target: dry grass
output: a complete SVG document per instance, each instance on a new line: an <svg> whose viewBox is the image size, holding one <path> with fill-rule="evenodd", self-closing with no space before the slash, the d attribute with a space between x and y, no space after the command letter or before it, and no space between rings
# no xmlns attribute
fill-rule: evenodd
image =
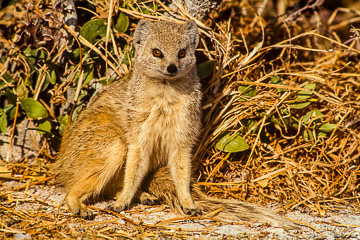
<svg viewBox="0 0 360 240"><path fill-rule="evenodd" d="M206 98L205 125L204 134L197 156L202 165L200 173L205 181L199 183L209 187L210 192L255 202L272 201L283 203L283 210L304 206L320 213L327 210L330 204L350 205L358 210L359 188L359 114L360 70L359 57L360 49L359 28L349 24L355 16L345 9L346 14L339 16L339 11L334 11L326 24L319 21L314 14L307 18L304 13L295 21L290 21L287 16L278 18L276 22L269 23L264 19L259 19L254 10L248 9L246 17L228 19L227 23L219 26L218 32L225 33L218 37L216 53L219 64L218 69L205 91ZM240 154L229 154L218 150L215 146L223 132L240 133L246 140L251 149ZM315 89L309 91L308 106L299 106L305 99L299 97L308 84L316 84ZM340 25L332 21L338 17L342 20L341 31L350 30L347 34L339 37ZM332 124L330 129L323 131L323 124ZM243 21L242 27L235 24ZM314 30L314 23L318 24L318 28Z"/></svg>
<svg viewBox="0 0 360 240"><path fill-rule="evenodd" d="M244 1L225 1L217 12L213 12L205 23L198 22L203 37L198 50L200 57L215 60L217 64L212 77L204 80L204 100L203 133L196 155L198 183L206 187L210 194L258 203L281 203L283 212L301 208L321 214L334 210L341 206L349 206L357 210L359 205L360 139L360 11L344 7L335 9L322 7L315 11L310 6L305 10L289 10L279 18L272 17L276 8L254 8L255 4ZM131 18L130 30L125 33L110 32L105 39L93 44L82 37L76 37L76 44L91 49L77 62L71 62L66 65L60 81L45 93L42 89L46 76L50 71L49 66L57 62L65 48L57 49L54 39L38 39L28 43L41 48L48 53L47 65L39 66L37 76L28 95L41 101L47 109L54 128L52 133L59 133L61 122L58 118L58 110L65 101L64 93L70 86L77 90L75 100L80 99L84 68L98 60L104 61L106 70L96 69L98 81L111 82L114 72L121 76L131 70L131 64L124 64L124 58L131 56L131 33L135 26L136 19L147 18L157 20L178 21L191 18L184 13L175 13L157 0L158 8L155 12L147 5L141 4L126 8L113 1L95 3L90 1L98 17L111 21L109 16L123 12ZM20 228L43 238L54 236L63 237L63 232L72 237L133 238L135 231L142 233L146 231L157 232L165 228L134 222L119 216L130 225L124 227L122 235L105 228L101 236L91 230L83 232L67 227L69 221L83 224L82 220L68 217L58 222L58 215L49 214L43 209L37 214L30 212L17 212L12 198L5 192L0 195L2 201L0 215L1 231L7 234L14 233ZM36 143L38 154L33 158L11 163L3 162L0 166L0 183L12 180L24 184L11 190L21 192L33 185L52 184L53 175L47 170L56 151L50 146L56 140L55 135ZM18 90L22 83L34 75L23 53L25 37L15 44L8 37L0 35L3 56L7 56L7 60L0 63L0 75L9 74L16 80L7 87ZM16 13L11 19L2 11L0 25L12 29L13 33L28 29L25 23L37 19L55 33L63 27L56 21L58 17L45 15L49 9L36 2L29 8L20 0L12 11ZM248 150L235 153L220 151L215 145L228 133L241 135L249 146ZM13 127L26 116L16 115L8 121ZM170 19L165 12L172 12L179 20ZM70 28L66 28L70 36L78 36ZM116 45L114 39L121 39L122 46ZM187 234L178 233L177 237L187 237ZM36 126L38 122L29 120L31 125ZM108 221L118 221L118 215ZM87 58L92 54L98 58ZM9 135L13 136L15 131L10 131ZM19 228L11 228L14 223ZM16 112L20 111L18 102ZM309 90L309 84L315 87ZM56 209L62 206L51 206Z"/></svg>

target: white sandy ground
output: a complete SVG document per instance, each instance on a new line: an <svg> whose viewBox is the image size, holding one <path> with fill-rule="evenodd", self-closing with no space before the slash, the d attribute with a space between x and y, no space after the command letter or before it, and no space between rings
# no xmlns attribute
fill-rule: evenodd
<svg viewBox="0 0 360 240"><path fill-rule="evenodd" d="M360 239L360 215L348 210L339 210L323 217L314 216L296 211L286 214L286 217L308 223L317 230L304 226L297 230L291 230L278 227L272 227L254 223L232 223L216 222L205 219L181 219L182 217L174 214L167 207L162 205L153 207L138 205L132 207L131 210L121 213L126 217L131 219L136 222L142 221L145 225L161 225L166 227L155 233L144 234L144 239L173 239L166 236L166 232L170 234L175 231L183 231L185 239L330 239ZM4 181L0 186L0 193L7 195L7 200L0 204L16 204L15 210L21 213L28 213L33 214L39 211L46 212L57 215L59 223L71 215L67 210L63 203L65 193L61 187L39 185L31 186L26 190L12 192L8 190L14 188L21 186L23 183L12 181ZM137 238L138 235L131 236L131 233L122 230L125 225L129 223L116 216L102 212L93 220L83 221L80 223L76 221L69 223L69 227L78 231L86 228L96 232L98 231L98 238L102 237L101 232L109 228L114 229L125 236ZM32 239L30 235L20 229L15 229L11 229L20 231L14 235L14 239ZM110 200L97 203L91 206L99 208L106 208L114 202ZM181 218L177 221L164 221L175 218ZM3 215L0 212L0 222ZM0 240L3 234L0 230Z"/></svg>

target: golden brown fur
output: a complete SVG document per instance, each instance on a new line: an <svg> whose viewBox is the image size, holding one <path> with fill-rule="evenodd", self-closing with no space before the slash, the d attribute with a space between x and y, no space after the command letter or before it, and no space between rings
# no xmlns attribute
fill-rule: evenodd
<svg viewBox="0 0 360 240"><path fill-rule="evenodd" d="M116 192L115 210L120 211L129 207L134 198L139 197L142 202L152 202L157 197L182 213L193 215L201 214L200 208L207 213L223 207L217 216L228 219L257 220L272 223L287 223L280 216L263 208L235 201L217 199L205 196L196 186L191 189L196 200L195 203L190 192L192 152L200 131L200 116L201 88L196 69L195 48L198 43L198 34L195 22L180 24L161 22L154 23L143 20L138 23L134 36L134 43L136 50L133 73L126 79L108 86L93 99L88 107L72 125L64 137L56 162L56 170L59 182L65 186L67 193L66 202L71 212L86 218L93 217L83 204L86 199L104 194ZM145 183L145 187L139 188Z"/></svg>
<svg viewBox="0 0 360 240"><path fill-rule="evenodd" d="M178 197L184 212L188 214L200 214L200 210L193 200L190 193L190 182L192 150L200 131L200 103L201 99L200 84L196 71L195 48L198 42L197 28L195 23L177 24L161 22L153 23L146 21L140 21L134 35L134 40L136 51L133 73L127 79L109 86L103 90L74 123L64 137L57 159L56 169L61 183L65 185L67 192L66 202L71 211L85 217L91 218L91 214L83 207L82 202L91 196L95 196L110 189L115 190L121 189L116 195L115 210L120 211L127 208L133 199L146 174L162 166L168 165L175 184ZM155 49L162 52L160 57L154 54Z"/></svg>

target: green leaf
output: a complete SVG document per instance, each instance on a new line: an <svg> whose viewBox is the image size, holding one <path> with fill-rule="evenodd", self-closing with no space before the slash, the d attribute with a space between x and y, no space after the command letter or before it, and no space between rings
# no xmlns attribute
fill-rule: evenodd
<svg viewBox="0 0 360 240"><path fill-rule="evenodd" d="M336 128L336 124L326 123L322 125L319 127L319 130L322 132L331 132Z"/></svg>
<svg viewBox="0 0 360 240"><path fill-rule="evenodd" d="M25 56L28 57L32 57L37 59L44 60L46 58L46 54L44 50L42 49L36 49L38 48L32 49L29 45L24 51Z"/></svg>
<svg viewBox="0 0 360 240"><path fill-rule="evenodd" d="M8 116L10 119L14 119L16 112L16 107L15 107L11 108L11 109L8 115Z"/></svg>
<svg viewBox="0 0 360 240"><path fill-rule="evenodd" d="M76 49L72 52L72 57L75 59L79 59L80 55L80 49L78 48Z"/></svg>
<svg viewBox="0 0 360 240"><path fill-rule="evenodd" d="M44 121L44 122L39 124L37 130L41 130L38 132L42 133L46 133L51 134L51 123L48 121Z"/></svg>
<svg viewBox="0 0 360 240"><path fill-rule="evenodd" d="M27 46L24 51L24 55L27 57L33 56L32 55L32 50L30 46Z"/></svg>
<svg viewBox="0 0 360 240"><path fill-rule="evenodd" d="M311 97L312 95L312 91L301 90L303 91L299 91L297 95L297 99L306 99ZM316 84L306 84L304 87L305 89L314 90L316 86Z"/></svg>
<svg viewBox="0 0 360 240"><path fill-rule="evenodd" d="M238 90L240 92L241 96L239 100L240 101L245 101L256 96L257 94L257 92L255 86L253 86L241 85Z"/></svg>
<svg viewBox="0 0 360 240"><path fill-rule="evenodd" d="M0 116L0 130L2 133L6 133L7 128L7 124L8 124L6 115L1 109Z"/></svg>
<svg viewBox="0 0 360 240"><path fill-rule="evenodd" d="M115 25L115 29L120 32L126 32L126 31L128 28L129 24L129 20L128 16L121 12L119 15L119 16Z"/></svg>
<svg viewBox="0 0 360 240"><path fill-rule="evenodd" d="M37 58L33 57L37 55L37 50L35 49L31 49L30 45L29 47L28 45L27 48L23 51L25 56L25 58L31 70L35 70L36 59Z"/></svg>
<svg viewBox="0 0 360 240"><path fill-rule="evenodd" d="M37 58L41 60L46 60L47 54L47 53L44 49L40 49L42 50L38 51Z"/></svg>
<svg viewBox="0 0 360 240"><path fill-rule="evenodd" d="M106 28L105 21L102 19L93 19L95 20L91 20L85 23L80 30L80 35L82 36L91 43L94 43L96 39L98 36L103 37L107 36L106 35Z"/></svg>
<svg viewBox="0 0 360 240"><path fill-rule="evenodd" d="M225 135L215 146L218 150L226 152L237 152L244 151L248 149L249 149L249 145L248 145L243 137L242 137L237 133L232 135L230 134Z"/></svg>
<svg viewBox="0 0 360 240"><path fill-rule="evenodd" d="M306 141L310 141L309 140L313 141L314 139L314 137L311 131L310 130L306 130L303 132L303 136Z"/></svg>
<svg viewBox="0 0 360 240"><path fill-rule="evenodd" d="M81 103L83 104L79 104L74 110L72 115L71 122L73 122L76 118L77 120L77 118L84 109L85 111L86 105L87 104ZM83 94L80 94L80 96L78 102L81 102L81 99L85 97L86 93L87 92L83 92Z"/></svg>
<svg viewBox="0 0 360 240"><path fill-rule="evenodd" d="M273 115L272 115L270 119L271 122L275 124L281 126L279 127L283 127L283 126L282 122Z"/></svg>
<svg viewBox="0 0 360 240"><path fill-rule="evenodd" d="M209 60L211 61L208 61L201 63L197 66L197 71L200 78L200 79L204 79L210 77L212 74L215 68L216 63L217 62Z"/></svg>
<svg viewBox="0 0 360 240"><path fill-rule="evenodd" d="M48 86L50 84L54 85L56 82L56 73L54 69L52 69L48 72L47 72L46 76L46 80L42 87L43 92Z"/></svg>
<svg viewBox="0 0 360 240"><path fill-rule="evenodd" d="M5 113L5 114L9 114L12 108L14 108L14 105L13 104L9 104L5 106L3 110Z"/></svg>
<svg viewBox="0 0 360 240"><path fill-rule="evenodd" d="M2 111L5 116L7 116L7 118L12 119L13 119L15 114L16 108L13 104L9 104L5 106L2 110ZM1 115L1 110L0 113ZM3 119L2 121L4 121Z"/></svg>
<svg viewBox="0 0 360 240"><path fill-rule="evenodd" d="M38 120L41 119L45 118L48 116L48 112L47 111L41 103L31 98L27 98L23 100L22 99L21 104L27 115L30 119Z"/></svg>
<svg viewBox="0 0 360 240"><path fill-rule="evenodd" d="M271 75L270 84L279 85L284 85L279 76L275 75L273 75L272 77ZM281 88L277 88L277 92L280 93L285 91L285 89Z"/></svg>
<svg viewBox="0 0 360 240"><path fill-rule="evenodd" d="M289 112L287 108L283 108L279 110L281 111L280 112L282 116L290 117L288 116L290 116Z"/></svg>
<svg viewBox="0 0 360 240"><path fill-rule="evenodd" d="M306 141L307 140L309 139L308 134L308 130L305 130L303 133L303 137Z"/></svg>
<svg viewBox="0 0 360 240"><path fill-rule="evenodd" d="M270 83L273 84L277 84L282 83L280 77L276 75L272 75L274 76L271 76Z"/></svg>
<svg viewBox="0 0 360 240"><path fill-rule="evenodd" d="M7 85L6 85L4 80L0 79L0 91L2 90L3 89L7 88ZM1 92L0 93L0 97L2 95Z"/></svg>
<svg viewBox="0 0 360 240"><path fill-rule="evenodd" d="M16 90L16 94L18 98L22 99L27 97L29 91L28 90L26 87L25 83L24 82L23 80L17 87Z"/></svg>
<svg viewBox="0 0 360 240"><path fill-rule="evenodd" d="M252 120L248 120L247 124L247 128L251 129L252 127L256 125L256 121Z"/></svg>
<svg viewBox="0 0 360 240"><path fill-rule="evenodd" d="M58 117L58 121L60 125L60 127L59 128L61 133L64 134L66 127L66 126L69 116L68 114L64 114L66 115L62 115Z"/></svg>
<svg viewBox="0 0 360 240"><path fill-rule="evenodd" d="M297 109L301 109L305 108L310 105L310 102L306 101L300 101L302 102L297 102L290 104L288 104L290 108Z"/></svg>
<svg viewBox="0 0 360 240"><path fill-rule="evenodd" d="M311 120L313 118L317 118L323 116L323 114L317 109L313 109L315 110L312 110L307 113L306 114L303 119L304 124L308 124Z"/></svg>
<svg viewBox="0 0 360 240"><path fill-rule="evenodd" d="M327 134L323 132L319 132L318 135L318 137L323 137L327 136Z"/></svg>
<svg viewBox="0 0 360 240"><path fill-rule="evenodd" d="M50 79L49 79L51 84L55 84L56 82L56 73L54 69L52 69L50 75Z"/></svg>
<svg viewBox="0 0 360 240"><path fill-rule="evenodd" d="M11 75L4 73L6 74L1 75L0 78L0 90L4 89L8 87L8 84L15 82L14 81L13 77Z"/></svg>
<svg viewBox="0 0 360 240"><path fill-rule="evenodd" d="M94 65L92 64L89 66L85 67L84 78L83 85L81 86L84 86L90 82L93 78L94 74Z"/></svg>
<svg viewBox="0 0 360 240"><path fill-rule="evenodd" d="M11 83L15 81L14 80L12 76L8 74L4 73L6 74L4 74L0 77L3 78L7 83Z"/></svg>
<svg viewBox="0 0 360 240"><path fill-rule="evenodd" d="M312 91L302 90L297 93L297 95L296 99L302 99L305 101L297 101L293 103L289 104L289 107L295 109L301 109L305 108L311 104L311 103L312 102L304 100L310 98L312 95ZM305 89L314 90L316 86L316 84L306 84L304 87Z"/></svg>

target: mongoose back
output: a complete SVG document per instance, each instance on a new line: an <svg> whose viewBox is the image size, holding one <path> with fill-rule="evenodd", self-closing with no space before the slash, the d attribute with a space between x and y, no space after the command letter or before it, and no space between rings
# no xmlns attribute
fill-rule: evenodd
<svg viewBox="0 0 360 240"><path fill-rule="evenodd" d="M90 102L88 107L72 125L64 136L56 161L55 169L59 182L63 184L67 192L66 203L72 213L90 219L94 215L82 204L86 199L100 195L116 192L115 211L121 211L129 207L135 197L146 203L156 199L163 200L176 210L187 215L198 215L202 214L199 204L205 213L222 208L222 213L218 216L231 219L256 220L283 226L287 221L269 210L242 202L222 200L208 197L190 184L191 178L192 153L200 132L201 122L201 87L196 67L195 49L199 41L199 37L196 23L192 21L182 24L166 22L152 22L142 19L138 24L134 34L135 55L132 73L123 80L107 86ZM194 201L191 192L196 199Z"/></svg>

